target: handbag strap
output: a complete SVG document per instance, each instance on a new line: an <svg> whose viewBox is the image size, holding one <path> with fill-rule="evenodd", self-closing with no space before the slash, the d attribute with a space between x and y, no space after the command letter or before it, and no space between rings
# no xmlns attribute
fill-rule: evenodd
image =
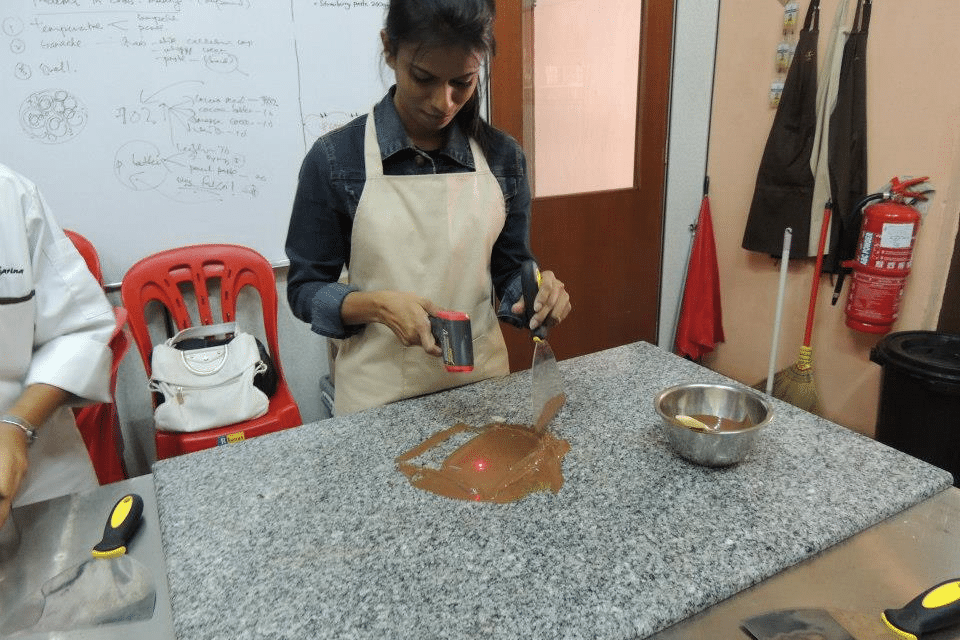
<svg viewBox="0 0 960 640"><path fill-rule="evenodd" d="M187 328L182 330L166 341L169 346L173 346L179 342L187 339L196 338L204 338L228 334L232 334L236 335L236 322L227 322L213 325L201 325Z"/></svg>

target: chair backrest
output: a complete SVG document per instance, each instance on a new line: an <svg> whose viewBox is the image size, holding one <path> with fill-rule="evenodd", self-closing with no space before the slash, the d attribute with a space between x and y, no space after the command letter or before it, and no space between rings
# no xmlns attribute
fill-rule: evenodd
<svg viewBox="0 0 960 640"><path fill-rule="evenodd" d="M64 233L72 242L86 262L88 268L102 286L103 284L103 278L101 265L97 251L91 242L86 238L78 233L64 228Z"/></svg>
<svg viewBox="0 0 960 640"><path fill-rule="evenodd" d="M283 379L279 356L277 321L278 306L275 277L272 266L259 252L245 246L224 244L200 244L165 250L146 257L132 266L125 275L121 284L121 295L124 307L128 309L130 327L149 378L151 371L152 339L149 330L148 305L156 301L168 312L178 331L195 325L184 291L194 294L199 323L205 325L236 321L238 295L245 286L252 286L259 295L262 309L264 334L279 377ZM211 292L219 297L220 318L214 318L214 307L211 303Z"/></svg>

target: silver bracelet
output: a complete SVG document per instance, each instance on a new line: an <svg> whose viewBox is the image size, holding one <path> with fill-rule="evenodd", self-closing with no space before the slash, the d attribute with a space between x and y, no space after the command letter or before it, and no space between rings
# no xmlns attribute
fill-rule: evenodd
<svg viewBox="0 0 960 640"><path fill-rule="evenodd" d="M0 418L0 423L7 423L19 427L25 435L28 445L33 444L37 437L37 429L27 420L11 414L3 414Z"/></svg>

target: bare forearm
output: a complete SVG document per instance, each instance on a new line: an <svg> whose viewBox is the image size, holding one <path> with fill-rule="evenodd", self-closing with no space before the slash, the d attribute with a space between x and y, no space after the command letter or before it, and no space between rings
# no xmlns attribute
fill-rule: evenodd
<svg viewBox="0 0 960 640"><path fill-rule="evenodd" d="M429 316L438 312L439 308L429 300L409 292L385 291L355 291L346 296L341 307L341 318L344 325L356 325L377 322L389 327L404 346L420 345L430 354L439 355L440 351L431 334Z"/></svg>
<svg viewBox="0 0 960 640"><path fill-rule="evenodd" d="M383 321L385 305L383 300L387 292L373 291L357 291L345 296L341 308L341 317L344 325L359 325Z"/></svg>
<svg viewBox="0 0 960 640"><path fill-rule="evenodd" d="M71 399L72 394L55 386L46 384L34 384L27 387L9 409L5 412L21 418L38 428L59 408Z"/></svg>
<svg viewBox="0 0 960 640"><path fill-rule="evenodd" d="M18 492L28 464L27 450L28 444L27 434L23 432L23 421L37 430L60 407L73 396L69 392L49 384L33 384L24 389L15 402L2 415L7 416L7 420L0 420L0 527L5 522L9 515L14 497Z"/></svg>

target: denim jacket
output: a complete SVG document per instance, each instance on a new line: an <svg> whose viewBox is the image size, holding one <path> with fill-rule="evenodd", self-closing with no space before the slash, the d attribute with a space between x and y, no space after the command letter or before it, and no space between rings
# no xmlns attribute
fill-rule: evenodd
<svg viewBox="0 0 960 640"><path fill-rule="evenodd" d="M311 325L313 332L332 338L343 338L357 333L362 327L343 325L339 311L345 296L358 287L338 282L343 266L349 264L353 221L365 183L364 140L366 119L365 115L316 140L302 164L285 246L290 263L287 288L287 296L294 315ZM509 309L520 297L520 263L531 256L529 248L530 209L531 198L523 151L514 139L496 130L496 137L486 159L503 192L506 208L506 220L491 254L491 274L496 298L500 300L498 317L518 327L524 323ZM374 118L385 175L411 175L475 171L474 162L467 137L455 122L451 124L445 146L437 151L426 152L414 146L405 132L393 102L394 87L374 108Z"/></svg>

